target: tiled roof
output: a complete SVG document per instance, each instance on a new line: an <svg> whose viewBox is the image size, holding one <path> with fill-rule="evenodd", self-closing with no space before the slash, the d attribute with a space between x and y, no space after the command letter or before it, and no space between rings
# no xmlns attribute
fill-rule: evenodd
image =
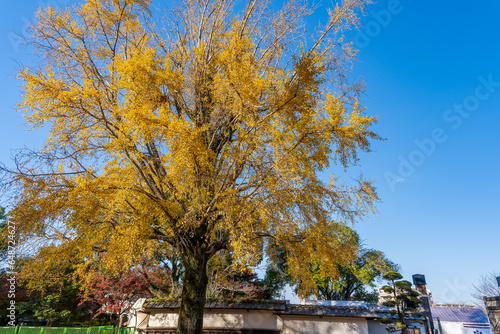
<svg viewBox="0 0 500 334"><path fill-rule="evenodd" d="M284 301L258 301L238 302L216 301L208 301L205 305L205 309L235 309L258 310L270 310L276 313L284 315L306 315L329 316L357 317L374 318L391 317L388 313L388 308L370 304L359 306L345 306L333 305L329 306L323 305L302 305L288 304ZM143 309L178 309L181 303L177 301L161 301L147 300L143 305Z"/></svg>
<svg viewBox="0 0 500 334"><path fill-rule="evenodd" d="M483 323L488 323L489 321L488 317L481 309L477 308L469 308L447 307L431 307L431 311L433 319L438 319L439 317L440 321L459 322L468 323L472 322Z"/></svg>
<svg viewBox="0 0 500 334"><path fill-rule="evenodd" d="M217 301L207 301L204 308L212 309L210 308L219 309L249 309L272 310L285 310L285 301L254 302L239 302ZM152 301L148 300L144 303L143 308L148 309L172 309L180 307L180 301Z"/></svg>
<svg viewBox="0 0 500 334"><path fill-rule="evenodd" d="M308 315L331 316L361 317L370 317L377 318L380 316L376 313L371 311L365 307L336 306L310 305L296 305L292 304L290 305L286 305L286 309L279 313L286 315Z"/></svg>

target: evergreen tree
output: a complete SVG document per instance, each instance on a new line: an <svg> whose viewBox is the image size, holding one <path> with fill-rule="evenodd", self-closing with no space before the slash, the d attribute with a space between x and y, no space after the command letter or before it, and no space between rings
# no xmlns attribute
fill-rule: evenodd
<svg viewBox="0 0 500 334"><path fill-rule="evenodd" d="M389 333L399 331L403 334L409 333L408 330L408 321L421 323L423 322L415 318L422 318L422 314L418 312L418 308L422 301L418 298L419 293L411 289L412 283L402 279L402 275L395 271L389 271L382 276L389 282L389 285L382 287L383 291L389 295L382 297L386 300L382 305L389 307L394 307L388 312L393 316L397 315L397 318L387 317L381 319L381 322L388 325L386 329Z"/></svg>

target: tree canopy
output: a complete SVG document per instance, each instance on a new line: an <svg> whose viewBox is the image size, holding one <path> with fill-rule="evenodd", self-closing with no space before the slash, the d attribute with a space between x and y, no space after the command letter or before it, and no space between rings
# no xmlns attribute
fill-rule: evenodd
<svg viewBox="0 0 500 334"><path fill-rule="evenodd" d="M376 281L381 278L388 271L396 269L396 265L386 258L383 252L377 250L360 248L357 256L352 262L338 266L338 275L335 277L327 276L323 276L319 267L316 263L310 266L313 273L313 278L317 286L317 290L313 290L312 293L317 299L334 300L354 300L378 303L378 296L377 292L368 290L368 288L374 288Z"/></svg>
<svg viewBox="0 0 500 334"><path fill-rule="evenodd" d="M32 245L34 254L43 245L55 245L40 252L30 271L45 276L44 258L58 259L55 264L79 257L81 273L96 265L111 271L132 264L139 254L151 255L160 248L177 252L184 267L179 328L181 333L200 333L207 285L207 262L218 252L227 248L241 268L259 263L271 240L287 251L289 275L313 282L310 273L300 269L312 262L320 263L325 274L336 272L339 261L347 263L356 256L354 248L340 241L341 231L330 230L332 220L338 224L352 223L372 210L378 197L370 181L361 178L344 182L334 176L326 183L318 175L330 167L341 172L358 162L358 152L370 152L370 141L379 138L370 128L377 120L364 114L359 98L361 84L348 76L356 52L343 33L358 24L358 15L369 0L342 0L330 11L328 22L313 32L303 27L313 9L309 4L291 0L275 11L266 1L249 0L241 9L231 0L178 1L162 12L146 0L89 0L59 10L50 7L38 12L27 44L34 48L36 60L19 72L24 88L19 108L32 128L47 126L51 129L42 150L21 150L3 182L11 196L12 215L21 243Z"/></svg>
<svg viewBox="0 0 500 334"><path fill-rule="evenodd" d="M336 264L337 272L325 274L322 263L316 262L309 263L307 268L313 279L303 281L299 278L295 278L288 274L287 254L283 249L274 245L273 257L267 267L264 282L270 296L275 297L280 295L286 284L290 284L302 297L320 300L350 300L365 301L378 304L378 295L376 291L369 291L369 287L374 289L376 281L381 280L383 275L389 271L396 270L398 266L387 258L381 251L364 247L359 235L350 227L337 224L332 224L330 228L336 230L343 243L352 247L356 250L356 256L352 261L347 263L342 259ZM332 259L333 263L338 259Z"/></svg>

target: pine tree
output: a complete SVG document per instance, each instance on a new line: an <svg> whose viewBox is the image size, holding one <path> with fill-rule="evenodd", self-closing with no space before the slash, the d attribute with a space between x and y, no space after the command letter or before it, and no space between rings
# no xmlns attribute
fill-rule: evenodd
<svg viewBox="0 0 500 334"><path fill-rule="evenodd" d="M393 308L388 312L393 316L397 316L396 318L392 317L386 317L381 319L381 322L388 325L386 329L389 332L401 331L401 334L405 334L408 333L408 326L409 322L416 323L423 323L418 318L422 317L422 313L418 312L418 308L422 300L418 299L419 293L413 290L411 282L402 279L402 275L395 271L389 271L383 275L383 278L390 282L389 285L382 287L382 290L389 295L382 297L386 300L382 305Z"/></svg>

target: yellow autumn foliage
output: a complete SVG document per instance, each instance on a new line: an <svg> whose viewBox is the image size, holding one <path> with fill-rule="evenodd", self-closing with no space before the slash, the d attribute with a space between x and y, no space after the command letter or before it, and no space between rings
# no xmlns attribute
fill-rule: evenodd
<svg viewBox="0 0 500 334"><path fill-rule="evenodd" d="M133 262L137 254L150 253L162 247L177 251L188 268L196 258L205 263L220 250L229 248L240 267L251 266L262 260L270 240L285 247L289 255L290 274L305 282L312 282L306 265L318 260L326 274L335 275L335 265L354 258L356 250L330 229L337 224L349 224L371 211L378 198L370 182L361 180L345 184L333 177L329 183L319 178L319 173L337 168L344 170L357 162L358 151L370 151L370 141L379 137L369 129L377 120L365 115L358 99L360 86L349 82L347 72L355 54L342 32L357 24L357 13L367 1L346 0L330 11L330 20L312 41L301 36L301 23L312 11L307 5L291 0L277 13L270 11L265 2L249 1L241 14L236 13L233 1L183 1L177 10L160 19L148 0L88 0L84 3L63 10L49 9L40 11L31 32L39 63L20 72L24 92L19 107L32 127L50 126L50 132L42 151L25 153L17 162L19 169L11 174L15 196L12 219L16 220L23 242L35 245L66 245L51 253L39 252L48 259L66 250L80 259L81 267L89 267L98 258L107 269ZM35 261L36 272L44 273L44 267Z"/></svg>

